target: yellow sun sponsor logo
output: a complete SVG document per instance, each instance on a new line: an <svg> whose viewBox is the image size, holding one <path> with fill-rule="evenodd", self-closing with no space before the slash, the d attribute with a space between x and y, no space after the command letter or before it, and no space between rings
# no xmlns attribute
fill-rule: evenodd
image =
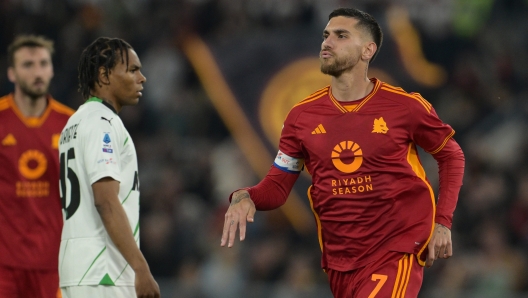
<svg viewBox="0 0 528 298"><path fill-rule="evenodd" d="M359 145L351 141L343 141L335 146L331 154L332 161L334 166L340 171L346 173L352 173L356 171L361 165L363 161L362 151ZM341 159L342 155L347 151L351 151L353 156L353 161L350 163L346 163Z"/></svg>
<svg viewBox="0 0 528 298"><path fill-rule="evenodd" d="M22 175L27 179L34 180L40 178L45 172L47 168L47 160L44 154L37 150L28 150L23 153L19 159L19 170Z"/></svg>
<svg viewBox="0 0 528 298"><path fill-rule="evenodd" d="M356 143L352 141L342 141L334 147L331 156L333 164L339 171L349 174L358 170L362 164L363 160L363 155L361 147ZM370 175L365 176L351 177L331 180L332 192L333 195L343 195L367 192L372 191L373 189L372 179ZM343 159L350 161L353 161L346 163Z"/></svg>

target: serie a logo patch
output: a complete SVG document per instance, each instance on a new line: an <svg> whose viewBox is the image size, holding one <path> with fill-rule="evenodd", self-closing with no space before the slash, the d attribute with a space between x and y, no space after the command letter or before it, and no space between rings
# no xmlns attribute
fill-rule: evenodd
<svg viewBox="0 0 528 298"><path fill-rule="evenodd" d="M109 132L105 132L104 134L103 141L103 146L102 151L106 153L113 153L113 150L111 144L112 140L111 142L110 134Z"/></svg>

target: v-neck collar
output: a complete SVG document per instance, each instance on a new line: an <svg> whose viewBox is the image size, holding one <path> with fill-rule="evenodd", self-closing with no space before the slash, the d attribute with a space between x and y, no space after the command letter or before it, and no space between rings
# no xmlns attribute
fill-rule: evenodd
<svg viewBox="0 0 528 298"><path fill-rule="evenodd" d="M25 116L20 109L16 103L14 97L14 93L11 93L7 98L7 102L12 108L12 109L19 119L28 127L34 128L39 127L45 122L49 115L52 109L51 104L51 98L50 94L46 95L47 105L43 112L40 116L32 117L34 116Z"/></svg>
<svg viewBox="0 0 528 298"><path fill-rule="evenodd" d="M332 88L330 87L328 92L330 100L332 101L337 108L339 110L343 113L357 112L358 111L374 96L379 89L381 85L381 81L376 78L371 78L370 81L374 83L374 87L369 94L362 99L355 101L356 104L357 102L357 106L349 112L343 105L344 104L352 104L351 102L345 103L339 101L333 96L332 92Z"/></svg>

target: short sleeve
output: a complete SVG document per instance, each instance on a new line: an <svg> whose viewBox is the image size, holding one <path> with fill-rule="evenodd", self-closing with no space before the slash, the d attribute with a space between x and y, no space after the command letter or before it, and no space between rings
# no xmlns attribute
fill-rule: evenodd
<svg viewBox="0 0 528 298"><path fill-rule="evenodd" d="M455 132L451 126L443 122L438 116L433 107L418 94L416 95L422 100L423 104L415 104L410 107L411 111L412 124L411 131L411 137L415 143L421 147L430 154L434 154L440 151L445 145L449 139L453 136Z"/></svg>
<svg viewBox="0 0 528 298"><path fill-rule="evenodd" d="M84 163L86 171L90 184L92 184L105 177L110 177L115 180L121 182L120 153L121 145L119 131L114 125L112 125L106 121L96 121L89 124L88 128L82 136L83 140Z"/></svg>

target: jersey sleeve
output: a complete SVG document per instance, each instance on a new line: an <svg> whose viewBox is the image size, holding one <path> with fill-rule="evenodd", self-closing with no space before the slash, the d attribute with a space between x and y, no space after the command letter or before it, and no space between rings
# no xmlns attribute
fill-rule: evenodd
<svg viewBox="0 0 528 298"><path fill-rule="evenodd" d="M300 142L297 136L295 124L296 114L290 111L284 123L279 144L279 150L274 161L274 166L283 171L290 173L296 174L300 173L304 165L304 158Z"/></svg>
<svg viewBox="0 0 528 298"><path fill-rule="evenodd" d="M418 94L413 94L419 100L410 106L412 122L411 123L411 137L415 143L421 147L427 152L431 154L436 154L445 146L448 141L455 133L451 126L445 123L439 118L431 104L429 103Z"/></svg>
<svg viewBox="0 0 528 298"><path fill-rule="evenodd" d="M93 121L88 124L88 128L83 136L84 157L83 158L90 185L105 177L110 177L115 180L121 182L121 174L119 154L122 144L118 129L106 121Z"/></svg>

